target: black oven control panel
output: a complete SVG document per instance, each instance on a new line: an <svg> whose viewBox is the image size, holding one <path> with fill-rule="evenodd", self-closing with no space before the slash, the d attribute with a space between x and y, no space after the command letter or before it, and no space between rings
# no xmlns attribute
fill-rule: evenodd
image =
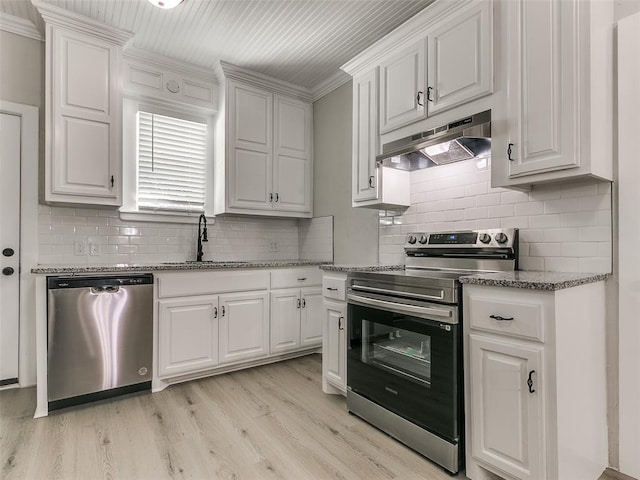
<svg viewBox="0 0 640 480"><path fill-rule="evenodd" d="M505 228L501 229L493 229L466 231L458 231L427 233L418 232L409 234L406 239L405 246L405 250L423 250L434 249L446 247L461 248L480 248L484 249L491 248L512 248L516 246L518 242L518 229L512 228Z"/></svg>

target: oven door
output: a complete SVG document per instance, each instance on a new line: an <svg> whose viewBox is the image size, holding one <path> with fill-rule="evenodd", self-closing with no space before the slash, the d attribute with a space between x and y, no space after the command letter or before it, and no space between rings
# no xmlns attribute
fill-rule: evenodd
<svg viewBox="0 0 640 480"><path fill-rule="evenodd" d="M452 443L460 441L462 424L461 399L462 380L461 373L461 335L457 307L411 300L387 299L377 295L373 297L350 293L348 297L348 320L349 346L347 356L347 377L348 389L360 395Z"/></svg>

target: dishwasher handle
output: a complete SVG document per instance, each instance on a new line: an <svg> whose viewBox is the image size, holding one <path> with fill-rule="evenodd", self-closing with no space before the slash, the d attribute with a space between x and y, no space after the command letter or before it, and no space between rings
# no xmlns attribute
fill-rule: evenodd
<svg viewBox="0 0 640 480"><path fill-rule="evenodd" d="M119 292L120 288L119 286L115 286L111 285L113 286L104 286L90 287L91 289L91 293L94 294L102 294L100 293L114 294Z"/></svg>
<svg viewBox="0 0 640 480"><path fill-rule="evenodd" d="M108 275L110 274L98 275L100 276L93 275L55 276L47 277L47 286L49 290L54 289L85 288L87 287L101 289L105 287L135 286L142 285L153 285L154 281L152 274Z"/></svg>

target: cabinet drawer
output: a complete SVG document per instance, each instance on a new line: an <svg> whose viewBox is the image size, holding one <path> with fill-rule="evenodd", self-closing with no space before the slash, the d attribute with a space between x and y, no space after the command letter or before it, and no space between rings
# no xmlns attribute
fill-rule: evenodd
<svg viewBox="0 0 640 480"><path fill-rule="evenodd" d="M502 301L474 296L470 296L468 300L468 307L470 328L498 333L515 337L544 341L543 304L533 301L529 302L515 301Z"/></svg>
<svg viewBox="0 0 640 480"><path fill-rule="evenodd" d="M316 267L310 268L279 269L271 271L271 289L290 288L320 285L322 276L320 269Z"/></svg>
<svg viewBox="0 0 640 480"><path fill-rule="evenodd" d="M224 271L201 271L175 272L157 275L158 293L158 298L230 292L237 292L269 289L269 270L237 271L222 270Z"/></svg>
<svg viewBox="0 0 640 480"><path fill-rule="evenodd" d="M346 282L346 278L332 277L328 276L324 276L322 280L323 297L343 301L346 299L345 290Z"/></svg>

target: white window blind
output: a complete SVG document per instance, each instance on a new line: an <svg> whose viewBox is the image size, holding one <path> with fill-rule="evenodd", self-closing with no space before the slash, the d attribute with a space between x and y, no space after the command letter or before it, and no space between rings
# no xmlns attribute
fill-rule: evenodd
<svg viewBox="0 0 640 480"><path fill-rule="evenodd" d="M138 117L138 209L143 209L194 212L204 211L205 189L206 142L207 124L140 111Z"/></svg>

